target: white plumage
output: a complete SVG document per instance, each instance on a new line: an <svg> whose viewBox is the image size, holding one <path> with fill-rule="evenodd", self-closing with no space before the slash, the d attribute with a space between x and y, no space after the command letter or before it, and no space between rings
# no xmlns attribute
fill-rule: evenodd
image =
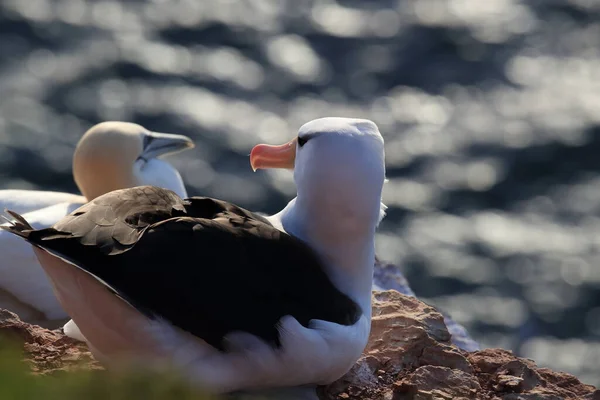
<svg viewBox="0 0 600 400"><path fill-rule="evenodd" d="M125 187L149 184L170 189L183 197L187 196L184 184L178 171L167 162L156 157L174 153L193 147L193 142L187 136L151 132L137 124L121 122L105 122L94 126L83 135L76 148L73 159L73 174L82 195L61 192L29 190L0 190L0 207L21 213L37 229L49 227L88 201L104 193ZM0 306L18 313L24 321L45 324L49 321L64 320L68 317L53 293L52 288L30 245L5 231L0 231Z"/></svg>

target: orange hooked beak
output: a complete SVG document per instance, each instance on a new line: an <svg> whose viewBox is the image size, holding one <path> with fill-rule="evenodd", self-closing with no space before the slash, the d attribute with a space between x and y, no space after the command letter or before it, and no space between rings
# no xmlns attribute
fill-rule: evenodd
<svg viewBox="0 0 600 400"><path fill-rule="evenodd" d="M278 168L285 169L293 169L295 165L296 148L297 138L295 138L290 141L282 145L275 145L259 144L253 147L250 154L250 164L254 172L258 169Z"/></svg>

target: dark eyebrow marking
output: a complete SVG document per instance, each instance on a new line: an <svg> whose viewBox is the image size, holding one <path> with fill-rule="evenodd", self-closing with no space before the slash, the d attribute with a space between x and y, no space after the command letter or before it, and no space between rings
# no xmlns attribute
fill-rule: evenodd
<svg viewBox="0 0 600 400"><path fill-rule="evenodd" d="M304 146L304 145L308 140L320 135L320 132L312 132L301 136L303 137L299 136L297 138L298 146L300 147Z"/></svg>
<svg viewBox="0 0 600 400"><path fill-rule="evenodd" d="M310 139L310 135L306 135L301 137L299 136L298 135L297 142L299 146L300 147L304 146L305 143Z"/></svg>

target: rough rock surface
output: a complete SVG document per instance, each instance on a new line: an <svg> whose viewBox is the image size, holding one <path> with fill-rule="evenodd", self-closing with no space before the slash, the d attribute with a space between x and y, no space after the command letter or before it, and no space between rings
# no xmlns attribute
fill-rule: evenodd
<svg viewBox="0 0 600 400"><path fill-rule="evenodd" d="M376 256L374 272L374 281L373 290L395 290L407 296L417 297L410 286L408 281L403 274L398 266L383 261ZM461 349L467 351L474 351L480 349L479 344L472 339L470 335L464 327L452 319L450 315L445 314L442 310L438 310L444 317L444 322L451 335L451 342Z"/></svg>
<svg viewBox="0 0 600 400"><path fill-rule="evenodd" d="M533 361L514 356L511 352L499 349L492 349L470 352L463 351L453 344L442 315L432 307L412 297L391 290L374 292L372 329L370 341L361 358L347 375L330 385L321 389L319 395L321 399L423 400L464 400L468 399L539 400L600 400L600 391L589 385L585 385L571 375L537 367Z"/></svg>
<svg viewBox="0 0 600 400"><path fill-rule="evenodd" d="M0 335L10 338L23 345L24 360L30 364L33 373L44 375L54 374L79 369L85 369L89 370L102 369L98 362L94 360L86 345L66 336L59 330L50 330L34 325L22 322L17 315L9 311L0 309Z"/></svg>
<svg viewBox="0 0 600 400"><path fill-rule="evenodd" d="M425 400L501 399L506 400L600 400L600 391L589 385L585 385L571 375L537 367L533 361L516 357L509 351L497 349L468 352L460 349L453 344L442 315L432 307L414 298L392 290L374 292L372 331L370 341L362 357L346 376L328 386L319 388L320 399L402 400L406 399ZM60 330L50 330L22 322L15 314L4 310L0 310L0 335L8 334L23 343L24 358L31 366L33 372L39 374L50 374L78 369L102 369L83 344L64 336Z"/></svg>

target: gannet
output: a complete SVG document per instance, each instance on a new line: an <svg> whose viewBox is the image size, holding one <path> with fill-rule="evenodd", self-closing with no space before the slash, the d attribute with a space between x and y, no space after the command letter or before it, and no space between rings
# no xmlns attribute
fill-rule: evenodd
<svg viewBox="0 0 600 400"><path fill-rule="evenodd" d="M147 184L168 188L183 197L187 196L184 184L178 171L167 162L156 157L175 153L195 146L191 139L182 135L152 132L137 124L111 121L95 125L82 136L75 150L73 158L73 177L82 195L57 192L18 190L0 191L0 202L4 207L25 210L25 218L36 228L49 227L88 201L113 190ZM39 323L66 319L67 315L54 295L50 284L30 245L0 230L0 253L2 257L0 264L0 307L18 312L24 321Z"/></svg>
<svg viewBox="0 0 600 400"><path fill-rule="evenodd" d="M182 375L209 392L218 393L327 384L346 374L365 348L370 331L375 229L382 215L381 195L385 174L383 138L373 121L347 118L322 118L305 123L291 141L281 146L257 145L251 150L250 161L253 169L280 168L292 169L298 193L281 212L267 218L227 202L206 197L181 198L171 191L153 186L143 186L109 192L84 205L49 228L35 230L22 215L8 211L14 220L1 228L30 242L55 289L59 300L78 327L95 357L110 368L130 363L141 366L175 367Z"/></svg>

